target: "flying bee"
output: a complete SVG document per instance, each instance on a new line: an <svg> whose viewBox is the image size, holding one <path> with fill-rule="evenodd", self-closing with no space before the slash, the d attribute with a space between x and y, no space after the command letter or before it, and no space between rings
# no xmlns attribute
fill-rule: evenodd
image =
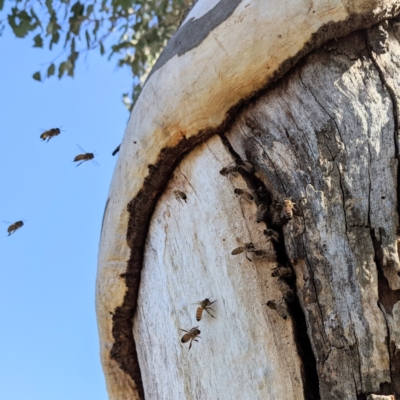
<svg viewBox="0 0 400 400"><path fill-rule="evenodd" d="M186 204L187 202L187 196L183 191L175 190L173 192L175 196L175 197L182 205L182 199Z"/></svg>
<svg viewBox="0 0 400 400"><path fill-rule="evenodd" d="M112 152L112 156L114 156L118 153L120 149L120 145L118 145L118 147Z"/></svg>
<svg viewBox="0 0 400 400"><path fill-rule="evenodd" d="M247 254L255 251L256 249L253 243L251 242L249 243L245 243L241 246L234 249L231 253L232 255L236 255L240 254L244 252L246 253L246 258L250 261L252 261L248 256Z"/></svg>
<svg viewBox="0 0 400 400"><path fill-rule="evenodd" d="M92 160L98 165L98 163L94 160L94 153L87 153L83 148L78 145L77 145L79 149L83 152L83 154L79 154L74 158L73 162L79 162L80 160L80 163L75 166L77 166L81 165L83 162L87 161Z"/></svg>
<svg viewBox="0 0 400 400"><path fill-rule="evenodd" d="M266 305L270 308L277 311L278 315L282 318L286 320L288 317L288 311L287 306L283 299L278 303L273 300L267 302Z"/></svg>
<svg viewBox="0 0 400 400"><path fill-rule="evenodd" d="M207 298L202 301L198 303L199 305L196 312L196 320L199 321L200 321L202 317L203 311L206 311L211 317L215 318L217 318L208 311L210 310L214 312L215 312L215 310L211 308L211 305L216 302L216 300L212 302Z"/></svg>
<svg viewBox="0 0 400 400"><path fill-rule="evenodd" d="M60 134L61 132L60 128L51 128L51 129L44 131L40 136L40 137L43 141L47 139L47 143L52 137L54 137Z"/></svg>
<svg viewBox="0 0 400 400"><path fill-rule="evenodd" d="M22 221L17 221L9 226L7 230L9 236L24 225L24 222Z"/></svg>
<svg viewBox="0 0 400 400"><path fill-rule="evenodd" d="M290 302L294 300L295 296L294 293L288 284L283 279L279 278L277 281L277 285L280 291L282 292L284 299Z"/></svg>
<svg viewBox="0 0 400 400"><path fill-rule="evenodd" d="M255 198L253 194L253 191L249 189L245 189L237 188L233 190L235 194L240 196L240 199L244 199L246 201L250 203L255 200Z"/></svg>
<svg viewBox="0 0 400 400"><path fill-rule="evenodd" d="M263 231L264 235L270 240L276 242L274 243L279 243L280 241L280 237L279 233L271 229L268 229Z"/></svg>
<svg viewBox="0 0 400 400"><path fill-rule="evenodd" d="M268 210L268 206L267 204L262 202L258 205L256 215L256 222L259 223L263 221L265 217Z"/></svg>
<svg viewBox="0 0 400 400"><path fill-rule="evenodd" d="M198 340L196 340L196 337L200 337L199 338L201 337L199 336L201 332L202 331L198 330L198 326L190 329L190 331L185 330L180 328L182 331L186 332L188 332L184 334L181 339L181 342L184 343L188 342L190 339L189 351L191 348L193 340L194 341L198 342Z"/></svg>
<svg viewBox="0 0 400 400"><path fill-rule="evenodd" d="M292 276L292 272L291 268L280 265L279 266L273 269L272 272L271 276L274 277L287 278Z"/></svg>

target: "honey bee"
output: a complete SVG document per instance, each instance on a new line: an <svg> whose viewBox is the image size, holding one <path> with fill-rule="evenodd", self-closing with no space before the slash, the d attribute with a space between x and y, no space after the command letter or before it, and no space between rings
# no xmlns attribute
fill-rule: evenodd
<svg viewBox="0 0 400 400"><path fill-rule="evenodd" d="M247 253L250 253L255 251L256 249L253 243L251 242L249 243L244 243L243 246L238 247L234 249L231 253L231 255L236 255L240 254L244 252L246 253L246 257L249 261L253 261L248 257Z"/></svg>
<svg viewBox="0 0 400 400"><path fill-rule="evenodd" d="M216 302L216 300L212 302L207 298L202 301L198 303L199 305L196 312L196 320L199 321L201 320L203 311L206 311L211 317L215 318L217 318L208 311L210 310L214 312L216 311L211 308L211 306L212 304Z"/></svg>
<svg viewBox="0 0 400 400"><path fill-rule="evenodd" d="M292 219L293 217L293 211L297 211L295 207L295 204L289 198L285 198L282 202L283 203L282 207L281 214L280 213L281 218L285 218L288 220Z"/></svg>
<svg viewBox="0 0 400 400"><path fill-rule="evenodd" d="M114 156L118 153L120 149L120 145L118 145L118 147L112 152L112 156Z"/></svg>
<svg viewBox="0 0 400 400"><path fill-rule="evenodd" d="M292 272L291 268L280 265L279 266L273 269L272 272L271 276L274 277L279 277L283 278L290 277L292 276Z"/></svg>
<svg viewBox="0 0 400 400"><path fill-rule="evenodd" d="M276 259L276 255L275 251L271 248L269 249L256 249L253 251L252 252L256 258L264 259L268 261L275 261Z"/></svg>
<svg viewBox="0 0 400 400"><path fill-rule="evenodd" d="M270 213L273 225L280 226L281 224L281 218L280 216L282 208L281 204L276 200L275 200L271 203L270 208Z"/></svg>
<svg viewBox="0 0 400 400"><path fill-rule="evenodd" d="M277 243L280 242L280 237L279 233L271 229L268 229L263 231L264 234L268 239Z"/></svg>
<svg viewBox="0 0 400 400"><path fill-rule="evenodd" d="M282 318L286 320L288 317L288 311L287 306L283 299L278 303L273 300L267 302L266 305L270 308L277 311L278 315Z"/></svg>
<svg viewBox="0 0 400 400"><path fill-rule="evenodd" d="M295 297L294 293L288 284L284 280L279 278L277 281L277 285L280 291L282 292L284 299L290 302L294 300Z"/></svg>
<svg viewBox="0 0 400 400"><path fill-rule="evenodd" d="M226 167L225 167L220 170L220 174L224 176L235 176L242 171L244 171L248 173L252 173L254 169L254 167L252 163L246 160L239 160L236 162L232 163Z"/></svg>
<svg viewBox="0 0 400 400"><path fill-rule="evenodd" d="M187 196L183 191L175 190L173 192L175 196L175 197L179 202L183 204L182 201L182 200L186 202L184 203L187 203Z"/></svg>
<svg viewBox="0 0 400 400"><path fill-rule="evenodd" d="M43 141L47 139L47 143L52 137L54 137L60 134L61 130L58 128L52 128L48 130L43 132L40 136L40 137Z"/></svg>
<svg viewBox="0 0 400 400"><path fill-rule="evenodd" d="M271 205L270 209L272 216L272 224L279 226L288 221L292 219L294 212L298 213L295 205L289 198L285 198L280 202L275 200Z"/></svg>
<svg viewBox="0 0 400 400"><path fill-rule="evenodd" d="M190 339L189 351L191 348L193 340L194 341L198 342L198 340L196 340L196 337L200 337L199 338L201 337L199 336L201 332L202 331L198 330L198 326L190 329L190 331L185 330L180 328L182 331L186 332L188 332L184 334L181 339L181 342L184 343L188 342Z"/></svg>
<svg viewBox="0 0 400 400"><path fill-rule="evenodd" d="M263 221L265 217L268 210L268 206L267 204L262 202L258 205L256 215L256 222L259 223Z"/></svg>
<svg viewBox="0 0 400 400"><path fill-rule="evenodd" d="M9 236L24 225L24 222L22 221L17 221L9 226L7 230Z"/></svg>
<svg viewBox="0 0 400 400"><path fill-rule="evenodd" d="M235 194L240 196L240 199L244 199L246 201L250 203L255 200L255 198L252 190L246 189L237 188L233 190Z"/></svg>
<svg viewBox="0 0 400 400"><path fill-rule="evenodd" d="M80 161L80 163L75 166L78 166L82 164L82 163L86 161L93 160L94 158L94 154L92 153L88 153L82 148L78 145L79 149L84 152L83 153L78 155L74 158L73 162L77 162Z"/></svg>

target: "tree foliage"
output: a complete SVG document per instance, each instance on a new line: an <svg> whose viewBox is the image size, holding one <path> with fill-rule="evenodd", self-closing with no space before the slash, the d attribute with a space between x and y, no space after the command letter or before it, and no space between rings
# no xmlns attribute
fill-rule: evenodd
<svg viewBox="0 0 400 400"><path fill-rule="evenodd" d="M43 71L38 71L33 74L33 79L40 81L46 77L57 76L61 79L64 75L73 77L77 60L81 54L98 49L101 55L108 55L108 58L116 57L118 66L129 66L133 77L133 87L131 93L124 93L123 98L126 107L132 109L148 73L165 45L180 24L186 11L196 0L97 0L81 1L59 0L11 0L4 10L5 0L0 0L0 11L8 16L0 20L0 33L8 23L16 37L21 38L32 37L33 47L55 49L59 50L57 57L46 65Z"/></svg>

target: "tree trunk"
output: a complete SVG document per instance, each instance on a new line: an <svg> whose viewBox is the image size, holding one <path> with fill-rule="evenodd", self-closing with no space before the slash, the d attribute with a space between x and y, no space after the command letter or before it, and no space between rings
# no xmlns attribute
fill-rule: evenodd
<svg viewBox="0 0 400 400"><path fill-rule="evenodd" d="M399 13L397 2L353 2L324 5L295 1L289 10L271 2L267 15L264 2L199 1L159 60L131 117L105 211L99 258L97 305L102 358L110 399L356 399L400 397L400 271L398 247L399 221L398 182L399 176L398 99L400 95L400 23L393 19L368 28L374 23ZM190 346L181 343L182 331L198 326L202 336ZM200 322L196 321L197 302L206 298L213 300L211 315L204 311ZM292 216L282 208L285 199L291 199L295 205ZM237 256L230 253L245 243L254 243ZM238 166L227 177L219 173L226 166ZM246 37L246 28L258 33ZM247 196L233 190L249 191ZM264 203L268 212L260 213Z"/></svg>

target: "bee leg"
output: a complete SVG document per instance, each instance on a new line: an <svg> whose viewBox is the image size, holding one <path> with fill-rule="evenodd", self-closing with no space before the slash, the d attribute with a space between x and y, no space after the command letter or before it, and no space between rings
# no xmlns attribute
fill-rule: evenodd
<svg viewBox="0 0 400 400"><path fill-rule="evenodd" d="M179 328L181 331L188 332L188 331L181 328Z"/></svg>
<svg viewBox="0 0 400 400"><path fill-rule="evenodd" d="M189 351L191 349L193 340L192 338L189 346Z"/></svg>
<svg viewBox="0 0 400 400"><path fill-rule="evenodd" d="M217 318L213 315L207 310L206 311L212 318L216 319ZM213 311L215 312L214 309Z"/></svg>
<svg viewBox="0 0 400 400"><path fill-rule="evenodd" d="M252 261L253 260L249 258L247 254L249 253L247 251L246 253L246 257L251 263Z"/></svg>
<svg viewBox="0 0 400 400"><path fill-rule="evenodd" d="M211 314L210 311L209 311L206 309L205 309L207 313L207 314L216 319L218 318L213 317L215 316ZM209 309L215 312L212 308L209 307Z"/></svg>
<svg viewBox="0 0 400 400"><path fill-rule="evenodd" d="M78 164L75 166L77 167L83 163L85 161L83 161Z"/></svg>

